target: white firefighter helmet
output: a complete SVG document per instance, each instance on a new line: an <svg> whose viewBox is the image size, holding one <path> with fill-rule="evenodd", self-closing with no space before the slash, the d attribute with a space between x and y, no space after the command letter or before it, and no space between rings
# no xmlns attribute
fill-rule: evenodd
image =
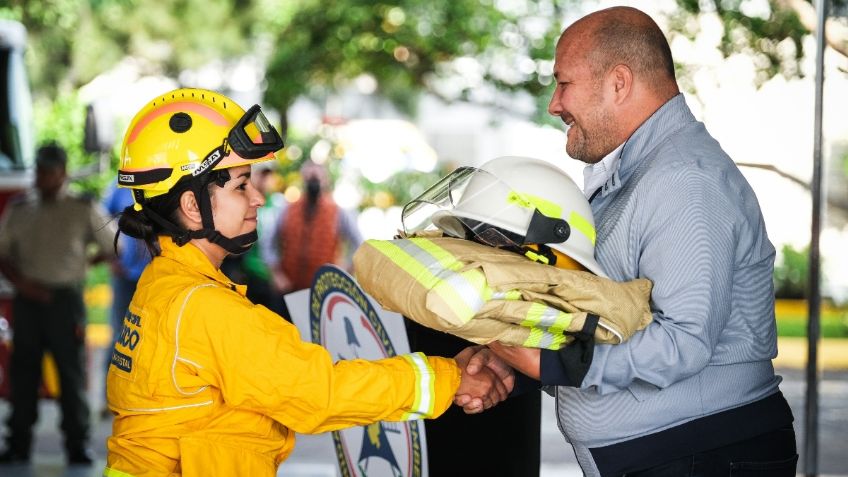
<svg viewBox="0 0 848 477"><path fill-rule="evenodd" d="M421 195L404 206L402 217L404 231L409 234L430 228L437 228L451 236L471 239L495 247L512 249L545 263L556 263L558 253L545 254L545 246L566 256L599 276L606 276L594 257L596 233L591 208L581 190L565 172L550 163L533 158L508 156L491 160L478 167L461 167L440 180Z"/></svg>

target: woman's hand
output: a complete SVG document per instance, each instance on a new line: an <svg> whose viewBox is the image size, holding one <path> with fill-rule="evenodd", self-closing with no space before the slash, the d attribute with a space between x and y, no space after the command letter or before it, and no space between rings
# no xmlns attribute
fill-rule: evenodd
<svg viewBox="0 0 848 477"><path fill-rule="evenodd" d="M515 378L513 370L499 359L484 346L473 346L465 349L456 355L455 359L462 372L462 380L453 402L464 409L465 413L474 414L490 408L507 398L514 385Z"/></svg>

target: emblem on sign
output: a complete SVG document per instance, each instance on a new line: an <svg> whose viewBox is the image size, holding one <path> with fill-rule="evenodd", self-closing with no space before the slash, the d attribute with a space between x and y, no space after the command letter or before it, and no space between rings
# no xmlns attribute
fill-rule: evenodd
<svg viewBox="0 0 848 477"><path fill-rule="evenodd" d="M323 266L315 275L309 299L309 322L312 341L327 348L335 361L342 359L360 359L374 360L397 355L397 340L403 339L402 353L409 351L405 335L392 337L385 324L381 315L351 276L335 266ZM367 426L350 428L332 433L342 477L426 477L424 425L419 421L402 422L378 422Z"/></svg>

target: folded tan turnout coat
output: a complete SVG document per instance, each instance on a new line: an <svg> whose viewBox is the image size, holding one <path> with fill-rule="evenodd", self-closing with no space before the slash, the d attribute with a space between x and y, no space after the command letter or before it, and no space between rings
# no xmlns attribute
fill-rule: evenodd
<svg viewBox="0 0 848 477"><path fill-rule="evenodd" d="M649 306L651 282L643 279L620 283L583 271L567 270L535 262L512 252L497 249L466 240L444 237L419 237L391 240L367 240L353 256L355 276L360 285L386 309L397 312L427 327L449 333L479 344L500 341L506 344L557 350L573 340L573 335L581 331L588 317L595 314L599 319L594 335L596 342L617 344L626 340L649 324L652 318Z"/></svg>

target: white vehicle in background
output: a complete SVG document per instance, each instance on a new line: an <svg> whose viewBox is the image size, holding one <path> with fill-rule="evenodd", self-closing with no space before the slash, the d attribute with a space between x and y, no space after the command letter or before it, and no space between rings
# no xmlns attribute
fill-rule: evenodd
<svg viewBox="0 0 848 477"><path fill-rule="evenodd" d="M13 20L0 19L0 214L5 207L10 197L30 187L33 182L34 142L35 141L32 114L32 102L27 75L24 63L24 53L26 46L26 30L22 24ZM11 329L11 305L12 289L8 281L0 274L0 397L7 397L9 390L8 375Z"/></svg>

